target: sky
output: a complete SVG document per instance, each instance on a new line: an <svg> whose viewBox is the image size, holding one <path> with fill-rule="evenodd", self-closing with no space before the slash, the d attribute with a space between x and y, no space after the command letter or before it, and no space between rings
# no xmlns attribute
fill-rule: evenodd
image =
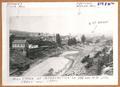
<svg viewBox="0 0 120 87"><path fill-rule="evenodd" d="M86 18L83 19L81 16L38 16L26 17L22 16L24 17L11 17L10 20L10 29L13 30L25 31L32 32L42 32L46 33L44 32L51 33L59 33L65 35L70 33L73 34L100 34L111 35L113 31L112 27L110 26L111 24L111 22L106 19L102 20L97 18L98 19L93 20ZM101 22L102 21L105 23L98 24L98 22Z"/></svg>
<svg viewBox="0 0 120 87"><path fill-rule="evenodd" d="M115 15L116 16L114 7L110 6L112 7L102 7L88 8L90 9L83 7L85 8L80 9L80 15L76 15L79 10L79 9L74 8L76 9L70 8L66 10L65 8L53 9L55 8L33 9L34 8L30 9L14 9L12 8L9 13L10 14L9 21L9 29L12 30L25 31L32 32L36 32L41 33L39 32L48 33L59 33L63 35L67 35L71 33L72 34L79 34L96 35L103 35L103 34L108 36L112 36L113 32L114 29L117 24ZM105 22L103 23L99 23L98 25L98 22Z"/></svg>

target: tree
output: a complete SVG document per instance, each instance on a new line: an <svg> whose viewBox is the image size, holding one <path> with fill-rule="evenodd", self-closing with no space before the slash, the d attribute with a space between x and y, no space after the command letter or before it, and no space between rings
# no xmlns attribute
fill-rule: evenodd
<svg viewBox="0 0 120 87"><path fill-rule="evenodd" d="M82 43L84 44L86 40L86 39L85 35L82 35L81 40Z"/></svg>
<svg viewBox="0 0 120 87"><path fill-rule="evenodd" d="M63 46L61 44L62 39L61 41L61 39L60 34L56 34L56 42L59 47Z"/></svg>
<svg viewBox="0 0 120 87"><path fill-rule="evenodd" d="M28 42L26 42L25 47L26 55L25 53L26 57L29 57L29 51Z"/></svg>
<svg viewBox="0 0 120 87"><path fill-rule="evenodd" d="M12 44L15 38L15 35L11 34L13 35L10 35L10 48L12 48Z"/></svg>
<svg viewBox="0 0 120 87"><path fill-rule="evenodd" d="M68 45L73 45L77 44L77 42L76 38L70 38L72 39L68 39Z"/></svg>
<svg viewBox="0 0 120 87"><path fill-rule="evenodd" d="M100 39L98 39L94 42L97 43L101 42L100 41Z"/></svg>

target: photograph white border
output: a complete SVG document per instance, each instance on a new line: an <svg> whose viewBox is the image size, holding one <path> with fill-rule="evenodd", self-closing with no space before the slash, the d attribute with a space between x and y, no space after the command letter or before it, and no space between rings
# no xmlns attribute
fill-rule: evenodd
<svg viewBox="0 0 120 87"><path fill-rule="evenodd" d="M73 79L74 77L70 77L71 79L65 80L67 79L61 79L63 80L58 79L57 82L48 82L48 83L44 81L42 83L38 83L38 84L34 82L32 83L21 83L21 81L15 80L12 79L15 77L9 77L9 59L9 43L9 22L8 18L11 16L16 16L16 15L20 16L24 15L24 16L28 14L30 16L35 16L40 14L45 15L44 13L34 13L25 11L24 8L17 8L17 9L13 7L9 7L8 5L9 4L4 2L3 4L2 2L2 84L5 85L117 85L118 83L118 2L114 2L115 4L115 12L113 17L115 17L115 26L113 34L113 58L114 56L113 63L114 71L113 76L109 76L108 80L107 78L106 80L106 76L98 76L97 75L98 79L94 79L90 77L90 79L78 80ZM66 7L74 7L76 6L76 2L67 2L63 4L62 2L57 2L37 3L34 2L30 3L26 3L25 6L28 6L27 10L28 9L30 9L29 7L38 7L42 5L44 7L53 7L51 8L61 7L65 8ZM78 10L74 10L76 11L73 11L73 15L77 15L76 14ZM58 15L58 13L56 12L52 14L47 13L50 15ZM18 9L22 9L20 13L18 15L17 10ZM23 80L24 80L24 77L17 77L18 79ZM16 11L14 10L10 11L11 14L8 13L11 8L14 9L16 9ZM84 76L84 78L86 78L90 76ZM35 78L36 80L36 77L32 77L30 78ZM87 3L85 2L80 2L83 3ZM94 3L98 3L96 2L91 2ZM102 80L100 79L103 78ZM23 13L22 11L23 9ZM62 15L64 15L63 13ZM37 4L39 5L36 5Z"/></svg>

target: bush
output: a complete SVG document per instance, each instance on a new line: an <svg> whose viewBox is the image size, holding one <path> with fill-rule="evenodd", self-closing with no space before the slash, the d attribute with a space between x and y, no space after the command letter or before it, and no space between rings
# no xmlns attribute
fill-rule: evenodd
<svg viewBox="0 0 120 87"><path fill-rule="evenodd" d="M83 63L88 62L89 55L87 56L85 56L82 60L81 62Z"/></svg>
<svg viewBox="0 0 120 87"><path fill-rule="evenodd" d="M68 39L68 45L73 45L77 44L77 42L76 38L70 38L72 39Z"/></svg>
<svg viewBox="0 0 120 87"><path fill-rule="evenodd" d="M88 69L89 68L94 64L91 63L89 63L84 67Z"/></svg>
<svg viewBox="0 0 120 87"><path fill-rule="evenodd" d="M31 64L31 60L22 55L22 53L20 51L16 50L12 50L10 53L10 69L21 69L25 67L30 65Z"/></svg>

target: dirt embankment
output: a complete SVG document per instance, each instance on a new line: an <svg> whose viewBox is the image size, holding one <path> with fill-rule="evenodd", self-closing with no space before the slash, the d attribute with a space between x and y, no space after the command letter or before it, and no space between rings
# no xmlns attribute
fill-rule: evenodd
<svg viewBox="0 0 120 87"><path fill-rule="evenodd" d="M75 76L86 75L86 69L84 68L85 64L82 64L81 61L86 54L89 54L92 49L91 47L87 48L89 47L86 48L88 49L84 48L85 49L81 48L78 50L77 48L78 52L79 53L66 55L66 58L68 58L72 60L73 61L74 61L71 67L68 71L65 72L64 76Z"/></svg>

